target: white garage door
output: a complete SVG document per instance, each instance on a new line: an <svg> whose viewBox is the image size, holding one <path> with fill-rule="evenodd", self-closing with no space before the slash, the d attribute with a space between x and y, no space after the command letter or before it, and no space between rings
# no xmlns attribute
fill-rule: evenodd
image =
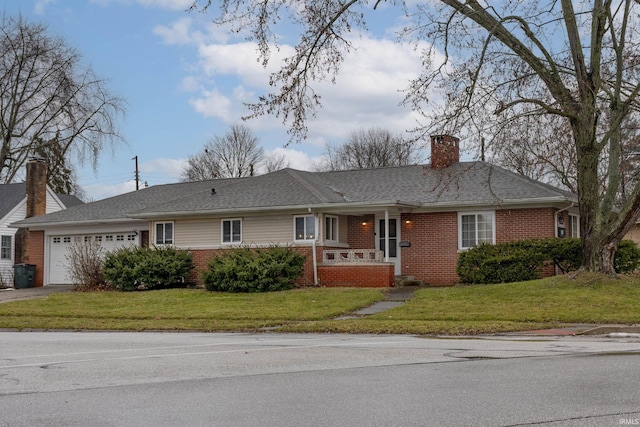
<svg viewBox="0 0 640 427"><path fill-rule="evenodd" d="M100 243L105 252L126 246L137 246L139 241L137 234L120 232L120 233L89 234L81 235L69 235L49 236L49 271L48 284L72 284L73 282L69 272L67 256L69 247L74 245L92 241Z"/></svg>

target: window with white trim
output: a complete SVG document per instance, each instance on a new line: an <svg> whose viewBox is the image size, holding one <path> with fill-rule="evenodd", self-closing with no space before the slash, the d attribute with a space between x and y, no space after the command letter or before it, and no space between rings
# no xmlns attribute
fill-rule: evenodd
<svg viewBox="0 0 640 427"><path fill-rule="evenodd" d="M222 243L225 244L242 243L242 223L241 219L225 219L221 221L222 231Z"/></svg>
<svg viewBox="0 0 640 427"><path fill-rule="evenodd" d="M580 236L580 219L579 215L569 214L569 237L579 238Z"/></svg>
<svg viewBox="0 0 640 427"><path fill-rule="evenodd" d="M471 213L458 213L458 231L459 249L464 250L478 245L484 243L495 244L495 216L494 212L475 212Z"/></svg>
<svg viewBox="0 0 640 427"><path fill-rule="evenodd" d="M338 241L338 217L334 216L326 215L325 218L325 227L324 231L325 241Z"/></svg>
<svg viewBox="0 0 640 427"><path fill-rule="evenodd" d="M7 260L12 260L12 240L13 240L11 235L2 235L0 241L0 259Z"/></svg>
<svg viewBox="0 0 640 427"><path fill-rule="evenodd" d="M315 216L311 215L307 215L303 216L294 216L294 238L299 241L304 240L314 240L316 236L315 223Z"/></svg>
<svg viewBox="0 0 640 427"><path fill-rule="evenodd" d="M168 245L173 244L173 222L166 222L162 223L155 223L155 245Z"/></svg>

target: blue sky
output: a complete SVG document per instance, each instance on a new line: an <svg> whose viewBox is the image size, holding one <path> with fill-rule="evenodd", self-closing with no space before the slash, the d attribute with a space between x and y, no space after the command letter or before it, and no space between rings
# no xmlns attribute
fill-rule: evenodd
<svg viewBox="0 0 640 427"><path fill-rule="evenodd" d="M185 12L192 0L4 0L3 11L11 16L20 13L26 19L46 24L51 34L64 37L70 45L76 47L98 75L108 80L111 91L127 100L127 113L118 126L127 143L102 152L97 171L87 166L79 168L79 182L91 200L96 200L135 190L133 156L138 155L141 181L153 185L177 182L189 156L200 151L208 139L225 133L247 113L243 103L253 101L268 90L268 74L277 68L277 60L292 51L293 45L282 44L280 52L273 55L274 63L266 71L256 61L256 46L211 24L211 15ZM308 169L320 158L326 143L337 144L344 142L352 131L380 126L393 132L402 132L415 126L417 117L407 108L398 106L409 79L418 75L421 65L420 59L413 47L396 44L393 29L398 21L378 18L371 26L372 33L356 38L357 52L348 55L336 85L321 83L314 88L322 95L324 107L309 123L308 141L289 145L285 127L277 117L264 117L246 122L256 135L265 152L283 153L295 169ZM295 40L292 34L283 34L286 40Z"/></svg>

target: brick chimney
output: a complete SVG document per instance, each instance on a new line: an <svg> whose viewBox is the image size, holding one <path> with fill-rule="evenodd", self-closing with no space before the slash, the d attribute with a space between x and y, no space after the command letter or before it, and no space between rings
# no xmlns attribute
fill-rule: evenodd
<svg viewBox="0 0 640 427"><path fill-rule="evenodd" d="M35 158L29 160L26 166L26 191L27 195L26 210L26 218L42 215L46 214L46 193L47 167L44 160Z"/></svg>
<svg viewBox="0 0 640 427"><path fill-rule="evenodd" d="M46 193L47 169L46 162L42 159L34 159L29 160L26 166L26 213L25 218L28 218L46 214ZM30 234L28 229L24 228L19 228L15 235L15 263L18 264L30 262L29 255L29 240ZM40 283L35 286L42 286L41 279ZM35 262L35 260L30 261Z"/></svg>
<svg viewBox="0 0 640 427"><path fill-rule="evenodd" d="M431 135L431 168L437 170L445 168L455 163L459 162L459 138L448 135Z"/></svg>

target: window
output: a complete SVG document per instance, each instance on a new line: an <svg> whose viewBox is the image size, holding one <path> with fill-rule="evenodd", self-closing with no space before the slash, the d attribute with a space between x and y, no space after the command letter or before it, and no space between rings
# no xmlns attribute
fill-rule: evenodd
<svg viewBox="0 0 640 427"><path fill-rule="evenodd" d="M127 237L127 241L135 241L136 239L136 235L134 234L128 234Z"/></svg>
<svg viewBox="0 0 640 427"><path fill-rule="evenodd" d="M227 219L222 221L222 243L242 243L242 234L241 219Z"/></svg>
<svg viewBox="0 0 640 427"><path fill-rule="evenodd" d="M294 217L295 231L295 240L314 240L316 232L315 231L315 217L312 215L305 216L298 216Z"/></svg>
<svg viewBox="0 0 640 427"><path fill-rule="evenodd" d="M326 215L325 218L325 228L324 233L326 241L338 241L338 217Z"/></svg>
<svg viewBox="0 0 640 427"><path fill-rule="evenodd" d="M98 242L102 242L102 236L100 235L96 236L95 237L95 241Z"/></svg>
<svg viewBox="0 0 640 427"><path fill-rule="evenodd" d="M3 236L5 235L1 236L0 245L0 259L9 260L13 259L12 258L12 236Z"/></svg>
<svg viewBox="0 0 640 427"><path fill-rule="evenodd" d="M573 237L577 238L580 237L580 217L577 215L570 214L569 217L569 237Z"/></svg>
<svg viewBox="0 0 640 427"><path fill-rule="evenodd" d="M54 237L53 239L53 243L56 244L62 243L61 242L61 238L59 237Z"/></svg>
<svg viewBox="0 0 640 427"><path fill-rule="evenodd" d="M70 243L71 241L71 237L67 236L65 237L63 237L63 243Z"/></svg>
<svg viewBox="0 0 640 427"><path fill-rule="evenodd" d="M106 237L105 235L105 240L108 242L113 242L113 235L107 235Z"/></svg>
<svg viewBox="0 0 640 427"><path fill-rule="evenodd" d="M116 241L124 241L124 235L116 235Z"/></svg>
<svg viewBox="0 0 640 427"><path fill-rule="evenodd" d="M493 212L481 212L477 213L464 213L459 214L459 227L458 231L459 241L459 249L468 249L482 243L487 243L491 244L495 243L495 217Z"/></svg>
<svg viewBox="0 0 640 427"><path fill-rule="evenodd" d="M156 223L155 228L155 245L168 245L173 244L173 222L168 222L166 223Z"/></svg>

